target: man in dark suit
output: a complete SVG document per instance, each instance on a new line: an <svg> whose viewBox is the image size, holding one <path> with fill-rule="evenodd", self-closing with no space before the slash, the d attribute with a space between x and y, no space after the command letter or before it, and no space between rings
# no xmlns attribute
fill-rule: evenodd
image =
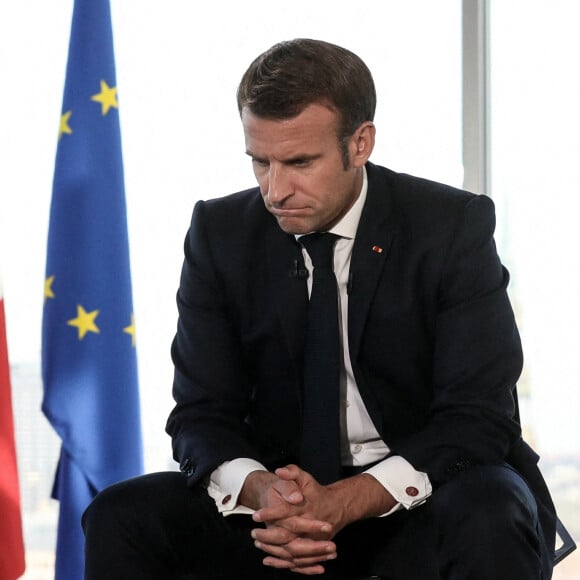
<svg viewBox="0 0 580 580"><path fill-rule="evenodd" d="M554 542L554 510L532 450L522 441L514 396L522 361L520 341L507 294L508 274L499 261L493 240L494 212L490 199L382 168L369 162L374 143L375 90L370 72L356 54L324 42L301 39L276 45L252 62L239 85L238 102L246 143L259 187L196 205L187 239L178 299L179 323L173 346L175 406L167 426L182 473L153 474L113 486L99 495L85 515L87 578L175 578L192 573L194 578L283 578L319 574L331 579L373 574L393 580L468 579L511 580L550 579ZM334 269L338 358L312 391L309 368L331 360L323 353L312 358L310 293L313 304L318 271ZM313 419L309 409L329 374L337 377ZM312 239L331 239L329 265L320 266Z"/></svg>

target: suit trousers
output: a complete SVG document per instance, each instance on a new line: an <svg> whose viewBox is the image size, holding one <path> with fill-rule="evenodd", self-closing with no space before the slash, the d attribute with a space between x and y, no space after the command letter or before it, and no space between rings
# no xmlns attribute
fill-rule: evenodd
<svg viewBox="0 0 580 580"><path fill-rule="evenodd" d="M455 476L450 482L438 487L426 503L410 511L400 510L389 516L364 520L347 526L334 539L338 547L338 558L328 564L326 573L318 578L338 580L374 575L390 580L548 580L551 576L551 555L545 545L537 515L536 503L526 484L514 470L507 466L474 467ZM254 547L250 532L256 525L248 515L220 516L213 501L202 487L187 488L184 475L175 471L147 475L116 484L98 494L82 517L86 540L86 580L163 580L167 579L218 580L284 580L301 578L296 573L268 568L261 563L265 554Z"/></svg>

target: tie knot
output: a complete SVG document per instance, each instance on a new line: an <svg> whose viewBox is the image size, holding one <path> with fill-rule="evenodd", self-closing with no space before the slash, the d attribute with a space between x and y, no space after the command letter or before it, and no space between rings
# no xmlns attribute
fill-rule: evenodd
<svg viewBox="0 0 580 580"><path fill-rule="evenodd" d="M301 236L300 241L307 251L312 261L314 268L325 267L333 269L333 251L335 242L340 236L330 233L317 233L319 232Z"/></svg>

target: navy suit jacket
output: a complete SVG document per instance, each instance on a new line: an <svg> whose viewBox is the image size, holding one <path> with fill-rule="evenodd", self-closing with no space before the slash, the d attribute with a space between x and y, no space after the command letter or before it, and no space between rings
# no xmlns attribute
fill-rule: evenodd
<svg viewBox="0 0 580 580"><path fill-rule="evenodd" d="M368 193L355 240L351 262L348 325L350 353L357 384L375 426L393 454L401 455L418 470L427 472L435 488L473 464L501 464L510 460L526 477L535 481L533 490L545 508L546 525L553 525L553 507L536 465L537 457L521 439L520 426L514 418L514 389L522 367L521 344L507 293L508 273L499 261L493 238L495 219L492 200L368 163ZM171 353L175 364L174 397L177 402L166 427L172 437L174 454L192 484L199 482L224 461L240 457L256 458L270 469L293 462L297 463L301 424L302 352L307 301L306 279L295 274L304 268L300 248L294 237L283 232L266 209L257 187L219 199L197 203L185 243L185 256L178 295L179 322Z"/></svg>

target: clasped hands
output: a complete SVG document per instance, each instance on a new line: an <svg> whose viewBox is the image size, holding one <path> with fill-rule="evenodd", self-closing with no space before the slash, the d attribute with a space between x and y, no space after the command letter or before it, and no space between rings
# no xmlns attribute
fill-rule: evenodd
<svg viewBox="0 0 580 580"><path fill-rule="evenodd" d="M253 472L263 474L258 496L258 508L253 515L254 521L265 524L266 528L256 528L252 532L256 547L262 550L267 554L263 561L265 565L277 568L285 568L301 574L320 574L324 572L323 562L337 558L336 544L331 540L345 524L333 485L325 486L321 485L308 473L295 465L279 468L273 475L266 472Z"/></svg>
<svg viewBox="0 0 580 580"><path fill-rule="evenodd" d="M294 465L288 465L273 472L253 471L246 480L241 498L243 504L256 509L252 517L257 522L264 524L266 528L255 528L252 532L256 547L265 552L264 565L308 575L323 574L325 563L337 557L337 546L332 540L340 530L353 521L386 513L396 502L380 483L370 475L362 474L327 485L321 485L307 472Z"/></svg>

